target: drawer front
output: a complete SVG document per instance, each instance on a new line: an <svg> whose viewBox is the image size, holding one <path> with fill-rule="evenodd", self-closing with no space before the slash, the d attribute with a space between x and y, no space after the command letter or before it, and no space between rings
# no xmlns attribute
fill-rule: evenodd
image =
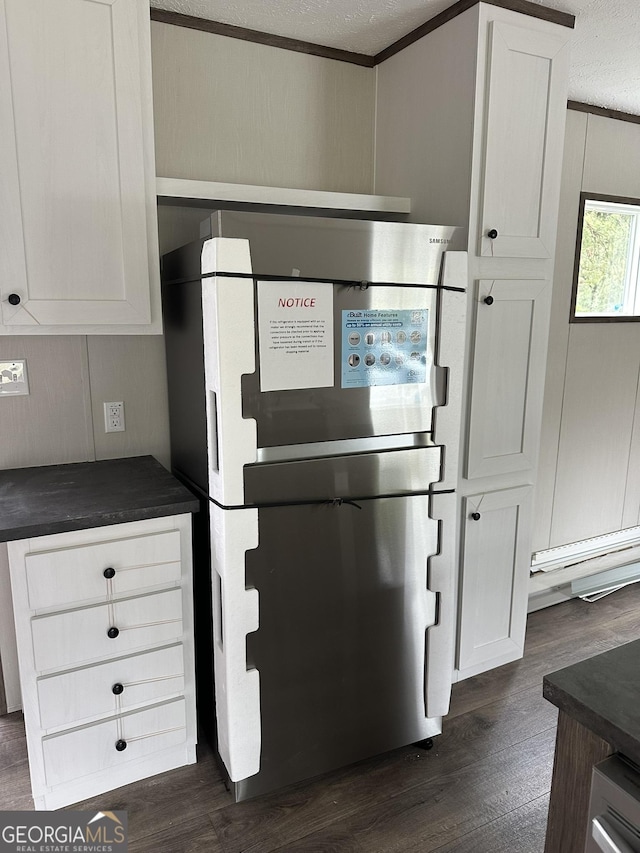
<svg viewBox="0 0 640 853"><path fill-rule="evenodd" d="M46 784L51 787L84 777L94 773L107 771L124 763L137 760L167 748L178 746L186 741L186 715L184 698L173 701L106 721L67 732L43 738L42 744ZM124 741L127 747L121 751L115 748L118 741Z"/></svg>
<svg viewBox="0 0 640 853"><path fill-rule="evenodd" d="M32 618L31 623L35 669L41 672L56 669L65 669L90 661L116 657L138 649L165 644L182 638L182 593L179 588L73 611ZM117 629L117 636L110 638L107 633L112 628Z"/></svg>
<svg viewBox="0 0 640 853"><path fill-rule="evenodd" d="M83 601L120 595L162 584L181 581L180 533L176 529L153 534L62 549L27 554L25 560L29 606L34 610L53 607L70 606ZM108 569L114 569L113 577L107 578L104 573Z"/></svg>
<svg viewBox="0 0 640 853"><path fill-rule="evenodd" d="M169 647L61 674L38 679L37 686L40 714L40 722L43 730L79 723L90 718L112 715L144 703L156 702L184 692L184 665L182 644Z"/></svg>

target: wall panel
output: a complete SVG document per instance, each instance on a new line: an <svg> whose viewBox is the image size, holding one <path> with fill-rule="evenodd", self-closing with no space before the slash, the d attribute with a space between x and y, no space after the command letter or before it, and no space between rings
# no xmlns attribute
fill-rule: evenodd
<svg viewBox="0 0 640 853"><path fill-rule="evenodd" d="M562 406L565 381L565 371L569 339L569 310L575 250L575 243L587 126L587 114L569 110L567 116L562 178L559 209L557 243L553 283L539 460L534 503L534 523L532 547L534 551L549 548Z"/></svg>
<svg viewBox="0 0 640 853"><path fill-rule="evenodd" d="M640 336L637 324L584 324L571 327L560 440L551 539L551 546L568 543L621 529L640 362Z"/></svg>
<svg viewBox="0 0 640 853"><path fill-rule="evenodd" d="M0 468L8 468L85 461L94 458L93 440L88 407L89 396L86 340L85 336L7 336L0 338L0 360L26 359L30 394L24 396L0 397Z"/></svg>
<svg viewBox="0 0 640 853"><path fill-rule="evenodd" d="M104 459L151 454L169 468L169 433L164 338L157 336L95 336L88 339L89 369L96 459ZM125 432L104 433L103 402L124 401Z"/></svg>
<svg viewBox="0 0 640 853"><path fill-rule="evenodd" d="M640 125L569 110L568 115L550 335L544 404L540 469L536 493L533 549L542 550L634 526L640 522L640 478L637 474L640 457L640 413L637 398L640 375L640 323L569 324L569 311L577 234L579 193L583 191L640 198Z"/></svg>
<svg viewBox="0 0 640 853"><path fill-rule="evenodd" d="M375 75L372 69L152 21L152 44L157 175L168 177L335 191L372 192L374 96Z"/></svg>

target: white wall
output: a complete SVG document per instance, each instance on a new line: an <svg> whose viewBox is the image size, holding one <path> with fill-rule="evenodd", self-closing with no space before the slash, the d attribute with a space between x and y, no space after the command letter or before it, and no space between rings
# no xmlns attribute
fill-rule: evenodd
<svg viewBox="0 0 640 853"><path fill-rule="evenodd" d="M374 70L369 68L152 21L152 46L157 175L169 177L348 192L371 193L373 164Z"/></svg>
<svg viewBox="0 0 640 853"><path fill-rule="evenodd" d="M375 192L382 195L404 196L412 199L411 221L467 227L470 202L478 19L479 9L475 6L376 66L377 91Z"/></svg>
<svg viewBox="0 0 640 853"><path fill-rule="evenodd" d="M541 550L640 524L640 410L637 405L640 376L640 323L569 324L569 315L578 219L579 193L584 191L640 198L640 125L569 110L567 124L551 324L543 416L542 446L536 496L534 550Z"/></svg>
<svg viewBox="0 0 640 853"><path fill-rule="evenodd" d="M155 336L110 336L96 337L74 336L5 336L0 339L0 360L26 359L30 391L28 396L0 398L0 419L2 438L0 442L0 468L7 468L83 461L153 453L164 464L168 464L168 415L162 338ZM126 429L124 433L105 434L102 402L124 401Z"/></svg>

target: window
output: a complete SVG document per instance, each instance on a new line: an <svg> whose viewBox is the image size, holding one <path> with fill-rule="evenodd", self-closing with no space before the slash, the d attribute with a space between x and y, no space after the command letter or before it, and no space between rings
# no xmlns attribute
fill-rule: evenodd
<svg viewBox="0 0 640 853"><path fill-rule="evenodd" d="M640 319L640 285L639 278L640 256L640 200L582 193L581 199L571 312L571 322L627 321Z"/></svg>

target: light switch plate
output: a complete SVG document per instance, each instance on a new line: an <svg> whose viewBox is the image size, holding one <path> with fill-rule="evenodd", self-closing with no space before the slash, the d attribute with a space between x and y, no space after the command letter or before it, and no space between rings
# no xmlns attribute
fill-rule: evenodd
<svg viewBox="0 0 640 853"><path fill-rule="evenodd" d="M28 395L29 391L27 372L26 360L17 359L8 361L0 361L0 396L5 396Z"/></svg>

